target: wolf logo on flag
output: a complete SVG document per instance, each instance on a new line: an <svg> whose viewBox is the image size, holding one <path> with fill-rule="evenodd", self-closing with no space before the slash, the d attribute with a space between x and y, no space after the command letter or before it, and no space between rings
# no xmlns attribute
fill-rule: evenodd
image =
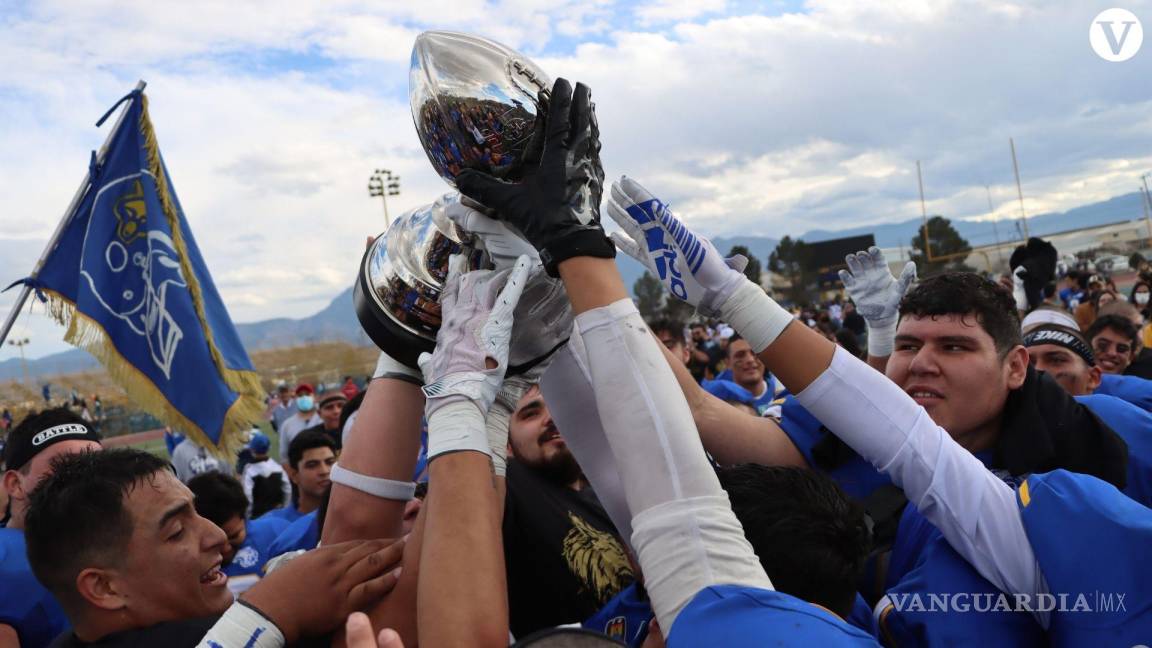
<svg viewBox="0 0 1152 648"><path fill-rule="evenodd" d="M139 179L126 178L121 182L103 187L94 209L98 209L106 194L116 199L112 212L117 217L116 237L107 244L102 255L82 255L81 274L103 308L124 322L138 335L145 338L155 365L170 379L177 346L185 334L166 306L168 288L188 288L182 275L175 247L170 237L162 231L145 229L147 218L146 203L142 200L143 190ZM115 189L128 185L131 191L117 196ZM95 262L102 267L89 269L84 264ZM95 277L103 276L113 281L98 281ZM96 219L89 220L90 229Z"/></svg>
<svg viewBox="0 0 1152 648"><path fill-rule="evenodd" d="M36 275L22 280L45 295L51 314L67 328L65 340L94 354L135 403L207 448L235 449L263 410L263 389L213 282L182 209L162 157L143 93L138 89L120 101L129 103L101 154L93 155L85 184Z"/></svg>

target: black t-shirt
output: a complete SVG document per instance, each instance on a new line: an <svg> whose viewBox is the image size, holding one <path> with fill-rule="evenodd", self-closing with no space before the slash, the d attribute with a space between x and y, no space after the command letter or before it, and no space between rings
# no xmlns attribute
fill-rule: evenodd
<svg viewBox="0 0 1152 648"><path fill-rule="evenodd" d="M195 648L220 617L207 617L203 618L165 622L145 628L124 631L112 634L93 642L82 642L70 631L61 635L54 640L49 648L80 648L84 647L103 648L149 648L153 647L174 648Z"/></svg>
<svg viewBox="0 0 1152 648"><path fill-rule="evenodd" d="M507 470L507 489L503 526L510 612L510 630L518 638L542 628L584 621L635 579L622 541L618 538L614 527L590 487L578 492L542 478L529 468L510 459Z"/></svg>

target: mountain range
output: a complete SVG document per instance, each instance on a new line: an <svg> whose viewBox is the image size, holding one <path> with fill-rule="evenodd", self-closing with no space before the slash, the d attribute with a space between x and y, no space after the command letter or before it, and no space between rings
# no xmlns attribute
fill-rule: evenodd
<svg viewBox="0 0 1152 648"><path fill-rule="evenodd" d="M301 319L279 318L235 325L242 341L249 351L299 345L322 341L340 341L366 346L372 344L361 329L353 310L352 289L348 288L333 299L327 307L314 315ZM1037 215L1028 219L1029 235L1043 236L1065 231L1143 218L1143 196L1137 191L1103 201L1074 208L1065 212ZM909 245L921 225L922 220L914 218L902 222L859 226L837 231L812 230L796 238L810 242L870 233L874 235L878 246L888 248ZM86 351L75 349L28 361L29 376L36 378L96 369L97 363ZM974 246L1021 238L1017 221L1000 221L952 220L953 227ZM778 238L748 235L713 238L713 244L725 255L736 245L743 245L766 266L768 256L777 246ZM645 272L640 264L620 253L617 262L626 285L629 289ZM0 380L18 379L22 376L19 358L0 361Z"/></svg>

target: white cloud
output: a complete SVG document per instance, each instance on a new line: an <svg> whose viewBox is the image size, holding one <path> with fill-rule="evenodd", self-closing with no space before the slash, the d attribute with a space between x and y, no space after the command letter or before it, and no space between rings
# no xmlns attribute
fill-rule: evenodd
<svg viewBox="0 0 1152 648"><path fill-rule="evenodd" d="M923 161L928 208L951 217L986 216L990 183L995 215L1012 219L1018 212L1006 139L1015 136L1028 213L1063 209L1135 190L1138 175L1152 167L1152 95L1148 51L1123 64L1107 64L1094 56L1085 36L1095 8L997 0L872 2L812 0L798 7L743 2L658 0L639 5L605 0L388 0L153 3L142 0L48 1L26 5L0 23L0 60L11 61L0 81L0 253L0 282L25 274L74 191L92 149L103 139L91 123L141 76L148 80L154 123L177 190L222 294L237 321L311 314L350 282L366 236L382 229L381 204L365 191L371 169L387 166L402 177L403 195L390 204L393 214L429 201L448 188L432 171L414 135L406 96L408 55L414 35L425 29L454 29L491 36L528 53L551 73L589 82L598 105L608 174L635 176L706 233L778 235L903 219L920 214L914 163ZM1152 21L1152 3L1142 0L1125 6ZM10 305L13 291L0 296L0 311Z"/></svg>

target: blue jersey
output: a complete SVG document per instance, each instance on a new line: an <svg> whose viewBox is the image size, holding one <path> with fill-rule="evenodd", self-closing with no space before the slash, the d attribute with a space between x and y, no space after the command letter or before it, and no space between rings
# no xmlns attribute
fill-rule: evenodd
<svg viewBox="0 0 1152 648"><path fill-rule="evenodd" d="M776 398L770 381L766 381L767 386L764 393L758 397L754 396L750 391L730 380L707 380L700 385L704 390L722 400L739 402L750 406L757 410L758 414L763 415Z"/></svg>
<svg viewBox="0 0 1152 648"><path fill-rule="evenodd" d="M1041 571L1055 601L1042 603L1054 606L1048 631L1051 646L1131 646L1147 644L1152 637L1152 580L1147 577L1152 558L1152 511L1120 493L1114 486L1093 477L1061 470L1030 476L1017 491L1017 501L1024 528Z"/></svg>
<svg viewBox="0 0 1152 648"><path fill-rule="evenodd" d="M781 414L780 426L812 468L821 470L833 478L849 496L859 500L865 498L878 488L891 483L889 478L845 445L843 449L847 455L839 465L825 469L814 456L814 449L831 434L817 419L792 396L788 395L784 399Z"/></svg>
<svg viewBox="0 0 1152 648"><path fill-rule="evenodd" d="M985 579L951 547L935 527L927 525L930 537L916 557L915 564L886 593L879 615L880 633L886 644L897 646L978 646L983 648L1045 645L1044 631L1029 612L1014 611L1010 606L1014 601Z"/></svg>
<svg viewBox="0 0 1152 648"><path fill-rule="evenodd" d="M0 623L15 628L22 648L47 646L56 636L69 629L70 625L62 609L51 594L36 579L27 560L24 534L22 530L5 528L0 528Z"/></svg>
<svg viewBox="0 0 1152 648"><path fill-rule="evenodd" d="M164 433L164 440L169 456L171 458L176 447L185 440L185 435L166 430Z"/></svg>
<svg viewBox="0 0 1152 648"><path fill-rule="evenodd" d="M320 534L317 510L304 515L284 529L271 544L268 551L269 559L285 553L302 549L309 550L316 548L320 539Z"/></svg>
<svg viewBox="0 0 1152 648"><path fill-rule="evenodd" d="M266 512L256 519L278 519L290 524L301 518L305 515L293 506L286 506L280 508L274 509Z"/></svg>
<svg viewBox="0 0 1152 648"><path fill-rule="evenodd" d="M1109 395L1122 399L1148 412L1152 412L1152 381L1135 376L1108 374L1102 374L1100 386L1095 390L1094 394Z"/></svg>
<svg viewBox="0 0 1152 648"><path fill-rule="evenodd" d="M771 646L872 647L878 646L875 638L849 624L828 611L781 592L735 585L709 586L700 591L680 613L666 637L668 648L697 648L703 646L724 646L730 648Z"/></svg>
<svg viewBox="0 0 1152 648"><path fill-rule="evenodd" d="M584 628L602 633L611 638L621 641L634 648L641 646L648 635L648 625L654 616L649 600L641 595L638 584L634 582L616 595L599 611L581 624Z"/></svg>
<svg viewBox="0 0 1152 648"><path fill-rule="evenodd" d="M246 537L244 543L237 550L232 560L223 570L226 575L230 577L252 574L261 575L266 562L273 557L269 552L272 544L282 532L288 528L289 524L283 520L262 517L246 523Z"/></svg>
<svg viewBox="0 0 1152 648"><path fill-rule="evenodd" d="M1152 507L1152 414L1116 397L1098 394L1087 396L1076 396L1076 400L1086 406L1120 436L1128 444L1128 463L1127 484L1123 492L1136 501L1148 507Z"/></svg>

